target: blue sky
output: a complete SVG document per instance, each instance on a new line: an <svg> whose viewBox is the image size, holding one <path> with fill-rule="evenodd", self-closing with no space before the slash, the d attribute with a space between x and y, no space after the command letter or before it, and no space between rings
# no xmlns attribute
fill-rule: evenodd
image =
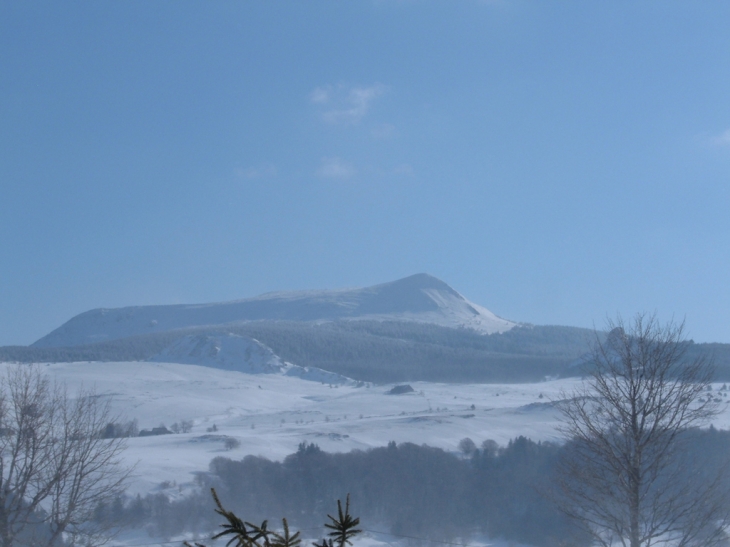
<svg viewBox="0 0 730 547"><path fill-rule="evenodd" d="M356 2L3 2L0 12L0 344L28 344L76 314L92 308L159 303L191 303L245 298L271 290L365 286L425 271L441 278L467 297L508 319L539 324L602 325L606 316L654 310L663 318L686 318L689 335L697 341L730 341L730 2L575 2L365 0Z"/></svg>

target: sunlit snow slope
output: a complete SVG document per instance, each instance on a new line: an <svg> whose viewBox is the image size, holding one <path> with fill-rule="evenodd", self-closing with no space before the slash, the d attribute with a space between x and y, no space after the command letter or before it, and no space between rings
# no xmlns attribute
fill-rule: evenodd
<svg viewBox="0 0 730 547"><path fill-rule="evenodd" d="M469 301L441 280L426 274L418 274L400 280L365 288L349 289L268 293L255 298L221 303L190 305L141 306L111 309L96 309L78 315L33 344L37 347L75 346L147 333L199 326L228 324L240 321L263 320L308 321L326 321L346 319L367 319L423 322L450 327L467 327L486 334L509 331L516 324L497 316L485 308Z"/></svg>
<svg viewBox="0 0 730 547"><path fill-rule="evenodd" d="M194 364L227 370L232 370L252 374L280 374L320 382L335 384L347 382L349 378L314 367L301 367L284 361L265 345L254 339L227 333L217 334L196 334L183 337L155 356L149 361L171 363Z"/></svg>

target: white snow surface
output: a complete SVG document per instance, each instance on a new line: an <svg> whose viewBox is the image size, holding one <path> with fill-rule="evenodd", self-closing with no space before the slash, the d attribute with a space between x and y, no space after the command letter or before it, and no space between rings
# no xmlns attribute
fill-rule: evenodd
<svg viewBox="0 0 730 547"><path fill-rule="evenodd" d="M82 386L109 398L122 420L138 419L139 427L145 429L190 419L194 424L191 433L129 438L123 458L136 468L129 491L131 495L165 491L170 497L183 496L193 488L196 473L207 471L209 462L217 456L239 459L248 454L279 460L296 451L300 442L316 443L325 451L339 452L383 446L391 441L433 445L456 453L459 441L468 436L478 444L489 438L503 445L520 434L537 441L559 441L558 416L553 403L581 382L575 378L527 384L447 384L411 381L414 392L401 395L386 394L394 385L316 382L281 373L251 373L190 364L155 362L87 362L38 364L41 369L73 391ZM115 545L156 544L154 540L136 530L115 541ZM370 535L360 538L355 547L378 547L383 543L395 544L394 538ZM730 429L730 411L726 402L724 411L712 422L717 428ZM241 442L240 447L225 451L224 441L231 436ZM266 349L253 345L250 352L267 356ZM269 355L272 368L285 366ZM501 543L488 541L479 544L497 547ZM714 385L714 396L725 395ZM0 362L0 373L5 366L16 366Z"/></svg>
<svg viewBox="0 0 730 547"><path fill-rule="evenodd" d="M485 334L505 332L517 324L501 318L487 309L469 301L441 280L426 274L418 274L400 280L365 288L332 290L275 292L248 299L221 303L186 305L162 305L90 310L73 318L32 345L38 347L72 346L182 328L229 324L243 321L268 320L302 321L373 320L412 321L457 328L470 328Z"/></svg>
<svg viewBox="0 0 730 547"><path fill-rule="evenodd" d="M470 436L477 444L492 438L502 445L520 434L536 440L556 440L557 415L550 401L559 397L560 390L572 386L575 379L529 384L451 384L411 382L414 392L400 395L386 394L394 386L351 382L344 384L321 383L281 374L253 374L189 364L149 362L85 362L40 364L40 368L73 390L82 385L110 398L115 410L123 420L137 419L141 430L191 419L194 425L191 433L131 438L124 457L131 464L136 463L135 479L130 490L132 494L156 491L162 481L173 481L184 489L192 486L196 472L207 470L211 459L220 455L238 459L250 453L279 461L296 450L300 442L314 442L327 451L346 451L387 445L389 441L425 444L455 451L460 440ZM228 436L242 441L239 448L226 452L224 442ZM217 431L208 431L215 423Z"/></svg>

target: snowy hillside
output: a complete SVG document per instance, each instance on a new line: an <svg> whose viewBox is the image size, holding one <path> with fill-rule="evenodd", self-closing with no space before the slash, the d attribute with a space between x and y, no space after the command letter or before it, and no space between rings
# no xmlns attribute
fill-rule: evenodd
<svg viewBox="0 0 730 547"><path fill-rule="evenodd" d="M487 334L509 331L516 324L500 318L485 308L471 302L442 281L426 274L418 274L400 280L365 288L351 289L268 293L258 297L237 301L208 304L186 305L144 306L110 309L97 309L82 313L34 343L34 347L76 346L148 333L160 332L189 327L229 324L242 321L263 320L304 321L310 322L349 319L408 321L433 324L450 327L463 327Z"/></svg>
<svg viewBox="0 0 730 547"><path fill-rule="evenodd" d="M149 360L155 362L193 364L253 374L280 374L312 381L338 384L349 382L348 378L334 373L311 367L302 367L282 361L270 348L254 339L227 333L204 334L185 336Z"/></svg>
<svg viewBox="0 0 730 547"><path fill-rule="evenodd" d="M186 364L196 364L224 369L250 373L281 373L286 367L283 361L264 345L253 339L243 337L225 333L219 335L201 334L183 337L149 360L160 362L170 362Z"/></svg>
<svg viewBox="0 0 730 547"><path fill-rule="evenodd" d="M276 373L253 374L194 365L148 362L88 362L40 364L41 369L73 390L94 386L99 394L110 398L120 420L138 419L139 427L147 429L189 420L194 424L190 433L129 438L123 457L126 463L135 467L129 495L162 494L176 500L197 490L196 475L207 471L211 460L218 456L239 459L248 454L279 460L296 451L300 442L317 443L324 451L339 452L383 446L390 441L424 443L456 452L459 441L468 436L478 442L490 438L503 444L520 433L536 439L555 439L556 414L549 401L574 380L520 385L479 385L461 386L420 382L413 383L414 392L397 395L387 394L392 387L350 383L340 385L316 382ZM112 545L146 546L181 545L179 539L150 537L145 529L130 529ZM381 547L398 544L396 537L369 532L356 540L355 547ZM211 340L195 346L190 339L186 349L211 356ZM263 359L271 356L263 349L233 341ZM507 542L484 541L470 544L507 547ZM226 439L240 440L240 446L226 450ZM307 545L320 531L309 530ZM226 545L205 540L207 545ZM9 365L0 362L0 370Z"/></svg>
<svg viewBox="0 0 730 547"><path fill-rule="evenodd" d="M295 451L300 442L314 442L326 451L346 451L386 445L389 441L423 443L455 451L461 438L470 437L478 443L488 438L503 444L520 433L537 440L555 439L556 414L549 400L559 397L559 391L577 380L568 380L530 384L486 384L464 385L412 382L413 392L400 395L388 394L393 385L379 386L361 383L333 384L309 381L280 374L250 374L201 366L166 363L92 363L43 364L44 370L75 389L79 385L96 386L97 391L110 397L116 410L127 419L137 419L141 429L188 420L194 423L192 433L131 438L124 458L136 465L136 477L131 493L155 492L163 481L174 482L184 490L194 486L195 472L206 471L211 458L221 455L238 459L249 453L278 460ZM227 452L223 443L228 436L242 441L240 447ZM208 431L215 424L216 432Z"/></svg>
<svg viewBox="0 0 730 547"><path fill-rule="evenodd" d="M132 493L155 492L164 480L178 484L176 491L194 487L195 472L206 471L210 460L221 455L238 459L249 453L279 460L295 451L300 442L314 442L324 450L340 452L386 445L390 441L426 444L455 452L461 438L470 437L478 444L487 439L492 439L503 445L516 436L524 435L534 440L557 440L558 415L551 402L560 398L563 390L569 391L580 379L567 379L527 384L477 384L461 385L421 382L410 383L415 391L399 395L388 394L393 385L379 386L361 383L333 384L308 381L280 374L250 374L201 366L165 363L91 363L42 364L43 370L66 383L72 390L82 384L110 397L116 410L127 419L138 419L140 429L189 420L194 424L191 433L129 439L125 459L137 465ZM714 420L716 428L730 428L730 411L726 410ZM225 451L224 442L229 436L239 440L240 447Z"/></svg>

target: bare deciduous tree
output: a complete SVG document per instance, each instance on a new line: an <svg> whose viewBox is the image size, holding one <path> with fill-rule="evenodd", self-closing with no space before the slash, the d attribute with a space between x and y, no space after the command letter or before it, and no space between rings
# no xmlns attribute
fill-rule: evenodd
<svg viewBox="0 0 730 547"><path fill-rule="evenodd" d="M608 546L617 543L632 547L647 547L657 544L669 544L681 547L700 544L711 545L723 537L728 518L720 476L691 478L693 462L686 461L682 450L687 429L705 424L717 411L717 405L707 394L714 368L704 358L686 359L687 344L683 335L683 324L660 324L656 317L639 314L629 325L620 320L608 322L609 334L603 341L597 336L587 380L558 405L564 419L563 431L569 442L560 470L558 501L562 509L581 524L601 545Z"/></svg>
<svg viewBox="0 0 730 547"><path fill-rule="evenodd" d="M103 439L103 430L113 419L108 399L97 396L94 392L81 390L72 397L63 386L52 382L35 366L19 365L6 369L0 378L0 547L14 547L18 545L51 546L72 543L101 544L107 532L105 524L96 524L93 518L94 509L101 503L109 502L122 493L130 471L121 464L120 455L124 447L124 439Z"/></svg>

